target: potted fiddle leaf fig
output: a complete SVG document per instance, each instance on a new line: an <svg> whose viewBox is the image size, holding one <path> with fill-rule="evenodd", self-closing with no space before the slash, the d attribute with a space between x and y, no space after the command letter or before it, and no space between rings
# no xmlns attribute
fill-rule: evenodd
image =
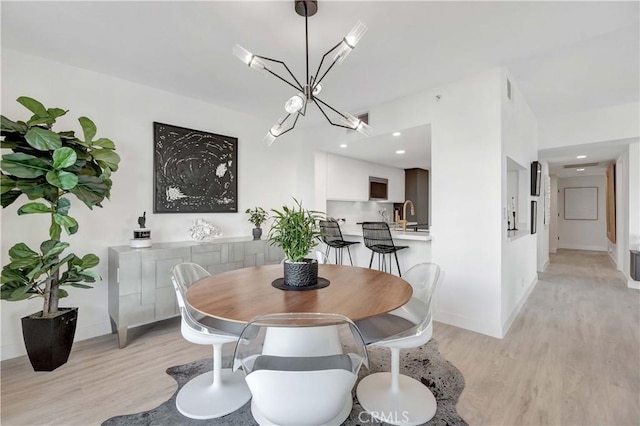
<svg viewBox="0 0 640 426"><path fill-rule="evenodd" d="M269 239L272 245L279 245L285 253L284 270L284 286L295 287L315 286L318 282L318 264L316 259L305 257L318 244L321 233L318 227L318 221L323 218L324 213L304 209L299 201L294 198L295 205L293 207L283 206L281 210L272 209L274 220L269 232Z"/></svg>
<svg viewBox="0 0 640 426"><path fill-rule="evenodd" d="M52 131L56 119L68 112L59 108L46 108L37 100L27 97L21 97L16 100L34 114L26 121L13 121L1 115L0 133L2 137L1 148L13 151L1 156L1 206L5 208L25 196L30 200L18 208L17 215L45 215L49 222L49 235L37 248L20 241L8 250L10 262L2 267L0 290L1 300L18 301L39 297L43 297L43 307L41 311L22 318L23 338L32 365L35 371L51 371L67 362L75 332L78 308L59 306L59 299L68 296L66 288L92 288L89 284L101 278L92 268L98 265L99 259L94 253L81 256L64 252L70 244L61 240L63 230L68 236L78 233L79 223L70 215L71 201L68 196L72 194L89 208L100 207L104 199L109 198L112 185L111 174L117 170L120 159L111 140L104 138L95 139L96 125L86 117L78 118L84 135L78 138L73 131Z"/></svg>
<svg viewBox="0 0 640 426"><path fill-rule="evenodd" d="M256 227L252 230L253 240L260 240L262 235L262 230L261 225L266 221L268 217L268 213L264 209L260 207L256 207L253 209L247 209L245 213L250 214L249 221Z"/></svg>

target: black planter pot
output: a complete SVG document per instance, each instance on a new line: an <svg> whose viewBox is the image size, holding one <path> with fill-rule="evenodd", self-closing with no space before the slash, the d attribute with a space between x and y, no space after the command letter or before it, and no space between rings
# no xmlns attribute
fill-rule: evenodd
<svg viewBox="0 0 640 426"><path fill-rule="evenodd" d="M56 316L49 318L40 318L41 312L22 318L23 337L29 358L34 371L52 371L67 362L72 346L76 328L78 308L61 308Z"/></svg>
<svg viewBox="0 0 640 426"><path fill-rule="evenodd" d="M262 233L262 229L260 228L254 228L252 231L253 239L256 240L260 240L261 238Z"/></svg>
<svg viewBox="0 0 640 426"><path fill-rule="evenodd" d="M302 262L291 262L287 260L284 263L284 284L288 286L302 287L305 286L315 286L318 282L318 263L316 259L305 258Z"/></svg>

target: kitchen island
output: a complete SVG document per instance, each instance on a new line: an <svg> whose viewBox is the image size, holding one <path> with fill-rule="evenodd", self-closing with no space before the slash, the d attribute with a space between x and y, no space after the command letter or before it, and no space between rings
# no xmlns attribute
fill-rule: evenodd
<svg viewBox="0 0 640 426"><path fill-rule="evenodd" d="M431 237L429 231L391 231L392 237L396 246L407 246L408 248L398 251L398 259L402 273L417 263L427 262L431 261ZM344 239L350 241L358 241L359 243L350 247L351 254L354 266L367 267L369 266L372 251L367 248L364 243L362 231L362 227L357 225L342 225L341 230ZM372 268L378 269L378 254L376 253L373 260ZM395 259L392 259L392 274L398 275L396 268ZM329 259L333 264L335 261L334 249L332 248ZM349 258L347 253L343 253L343 263L348 265ZM323 243L318 246L318 249L325 251L327 246Z"/></svg>

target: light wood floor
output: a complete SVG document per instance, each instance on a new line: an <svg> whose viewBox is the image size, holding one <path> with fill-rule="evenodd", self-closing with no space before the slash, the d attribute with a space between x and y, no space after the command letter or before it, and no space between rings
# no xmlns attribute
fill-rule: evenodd
<svg viewBox="0 0 640 426"><path fill-rule="evenodd" d="M639 425L640 419L640 291L628 289L606 254L563 250L552 256L548 270L544 273L509 333L504 339L496 339L442 324L435 323L434 338L440 342L440 351L464 374L466 385L457 407L462 417L471 424L538 425ZM95 425L112 416L151 409L169 398L178 386L164 371L167 367L210 356L210 348L185 342L180 335L178 321L170 320L154 326L130 331L131 342L124 350L117 349L116 336L104 336L76 343L68 363L54 372L34 373L25 357L4 361L1 365L2 422L4 426L46 424L69 425Z"/></svg>

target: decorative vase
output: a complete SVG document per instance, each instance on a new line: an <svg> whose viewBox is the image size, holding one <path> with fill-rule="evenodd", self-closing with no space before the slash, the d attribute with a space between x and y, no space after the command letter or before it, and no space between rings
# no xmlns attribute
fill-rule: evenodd
<svg viewBox="0 0 640 426"><path fill-rule="evenodd" d="M76 329L78 308L61 308L55 316L48 318L40 318L41 312L22 318L22 331L27 353L34 371L52 371L67 362L71 349Z"/></svg>
<svg viewBox="0 0 640 426"><path fill-rule="evenodd" d="M300 262L290 262L289 260L285 260L284 265L284 284L288 286L302 287L307 286L312 286L318 284L318 263L316 259L305 258Z"/></svg>
<svg viewBox="0 0 640 426"><path fill-rule="evenodd" d="M255 228L252 230L253 240L260 240L261 238L262 233L262 229L258 227L259 228Z"/></svg>

